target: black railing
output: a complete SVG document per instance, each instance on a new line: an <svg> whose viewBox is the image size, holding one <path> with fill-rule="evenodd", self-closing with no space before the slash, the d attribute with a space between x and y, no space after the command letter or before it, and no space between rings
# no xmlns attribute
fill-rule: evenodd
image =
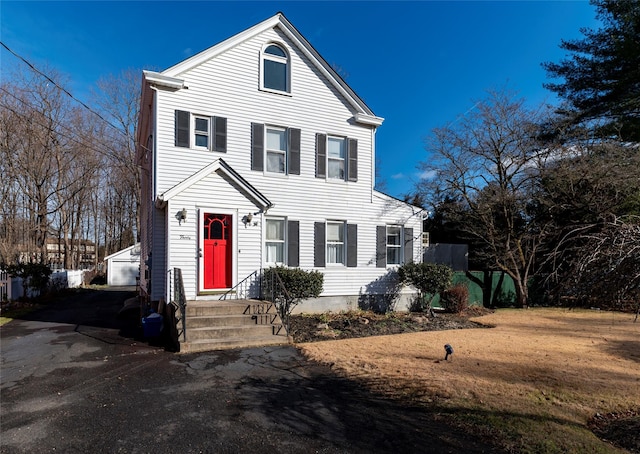
<svg viewBox="0 0 640 454"><path fill-rule="evenodd" d="M239 282L236 285L220 296L219 300L234 299L249 299L251 294L252 294L251 290L256 288L256 286L260 287L260 280L259 276L258 271L255 271L249 275ZM260 291L252 293L260 295L261 293Z"/></svg>
<svg viewBox="0 0 640 454"><path fill-rule="evenodd" d="M173 268L173 294L170 302L174 307L179 315L175 320L177 335L179 341L186 341L186 307L187 303L184 288L181 268ZM181 328L177 327L180 323Z"/></svg>
<svg viewBox="0 0 640 454"><path fill-rule="evenodd" d="M287 334L290 332L290 306L293 301L282 280L276 270L272 268L268 274L268 278L265 279L264 274L262 280L263 298L273 302L280 317Z"/></svg>

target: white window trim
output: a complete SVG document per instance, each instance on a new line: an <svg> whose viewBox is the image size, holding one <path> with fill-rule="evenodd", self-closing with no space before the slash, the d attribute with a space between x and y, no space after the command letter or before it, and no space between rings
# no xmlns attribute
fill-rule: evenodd
<svg viewBox="0 0 640 454"><path fill-rule="evenodd" d="M325 223L325 266L330 267L346 267L347 254L346 229L347 221L337 220L327 220ZM343 240L341 243L333 241L331 243L328 238L329 224L341 224L342 236ZM342 244L342 254L341 261L337 262L329 262L329 244Z"/></svg>
<svg viewBox="0 0 640 454"><path fill-rule="evenodd" d="M204 150L210 150L212 146L211 142L212 140L212 120L211 116L196 114L191 113L191 119L190 124L191 132L191 138L193 145L193 149ZM196 119L201 119L206 120L208 125L206 133L207 139L207 147L199 146L196 143L196 135L204 135L204 131L196 131Z"/></svg>
<svg viewBox="0 0 640 454"><path fill-rule="evenodd" d="M385 238L386 242L385 251L387 258L387 265L391 267L397 267L401 266L405 263L404 250L404 226L393 224L395 225L387 225L386 227ZM399 245L390 245L388 242L388 232L389 228L399 228ZM389 256L388 252L389 248L399 249L399 263L389 263Z"/></svg>
<svg viewBox="0 0 640 454"><path fill-rule="evenodd" d="M264 166L264 174L272 176L284 177L288 175L288 165L289 151L288 147L289 139L289 132L288 128L279 126L269 125L264 125L264 154L263 158ZM283 131L285 134L285 151L281 150L269 149L268 144L268 130L274 130ZM268 170L268 155L269 151L284 154L284 172L276 172Z"/></svg>
<svg viewBox="0 0 640 454"><path fill-rule="evenodd" d="M269 42L264 44L260 53L259 70L259 89L263 91L283 95L291 96L292 90L291 65L291 56L286 46L278 42ZM287 90L283 91L267 87L264 84L264 59L286 64L286 82ZM275 45L284 51L287 57L281 57L266 53L265 51L270 45Z"/></svg>
<svg viewBox="0 0 640 454"><path fill-rule="evenodd" d="M270 266L287 266L288 249L287 248L288 241L287 236L287 217L279 217L271 216L264 218L264 245L263 243L264 251L264 257L265 265ZM272 262L268 261L267 247L267 243L273 243L277 242L280 243L280 240L276 241L270 240L267 237L267 221L283 221L283 262Z"/></svg>
<svg viewBox="0 0 640 454"><path fill-rule="evenodd" d="M333 182L346 182L347 180L347 138L343 136L333 135L327 134L326 143L326 177L325 175L326 180ZM343 148L345 156L341 158L330 157L329 152L329 145L330 139L336 139L341 140L343 144ZM331 160L336 161L342 161L343 178L333 177L330 176L329 163Z"/></svg>

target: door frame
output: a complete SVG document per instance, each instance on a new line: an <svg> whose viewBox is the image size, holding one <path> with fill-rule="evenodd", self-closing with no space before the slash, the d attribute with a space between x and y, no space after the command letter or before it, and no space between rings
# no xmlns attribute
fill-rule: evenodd
<svg viewBox="0 0 640 454"><path fill-rule="evenodd" d="M227 215L231 216L231 264L231 281L232 287L237 281L237 257L238 245L237 241L238 231L237 223L238 215L238 210L206 207L198 207L198 242L197 246L198 252L198 282L197 286L199 294L208 293L219 293L227 291L231 288L209 289L204 289L204 228L203 230L204 217L205 213Z"/></svg>

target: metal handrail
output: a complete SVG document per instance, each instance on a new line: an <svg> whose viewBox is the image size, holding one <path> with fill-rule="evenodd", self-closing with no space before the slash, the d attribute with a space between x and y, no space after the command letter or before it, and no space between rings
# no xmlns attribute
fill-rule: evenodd
<svg viewBox="0 0 640 454"><path fill-rule="evenodd" d="M260 285L260 281L258 275L258 271L254 271L243 279L230 289L220 296L219 300L234 299L247 299L249 294L250 287L257 281ZM261 291L257 293L260 295Z"/></svg>
<svg viewBox="0 0 640 454"><path fill-rule="evenodd" d="M185 294L181 268L173 268L173 298L171 298L170 303L178 309L180 313L180 318L175 322L181 322L182 330L178 330L178 338L186 342L186 309L187 303Z"/></svg>
<svg viewBox="0 0 640 454"><path fill-rule="evenodd" d="M273 302L285 328L286 333L289 334L290 330L289 309L292 302L293 301L281 278L275 269L271 269L271 278L266 290L266 294L265 297L270 296L269 300Z"/></svg>

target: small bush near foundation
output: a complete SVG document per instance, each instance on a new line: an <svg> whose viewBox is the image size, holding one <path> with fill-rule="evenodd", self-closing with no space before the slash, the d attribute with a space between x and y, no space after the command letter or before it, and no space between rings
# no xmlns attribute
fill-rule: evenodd
<svg viewBox="0 0 640 454"><path fill-rule="evenodd" d="M458 283L458 284L442 292L441 297L441 305L447 312L456 313L460 313L467 309L469 293L467 286L462 283Z"/></svg>

